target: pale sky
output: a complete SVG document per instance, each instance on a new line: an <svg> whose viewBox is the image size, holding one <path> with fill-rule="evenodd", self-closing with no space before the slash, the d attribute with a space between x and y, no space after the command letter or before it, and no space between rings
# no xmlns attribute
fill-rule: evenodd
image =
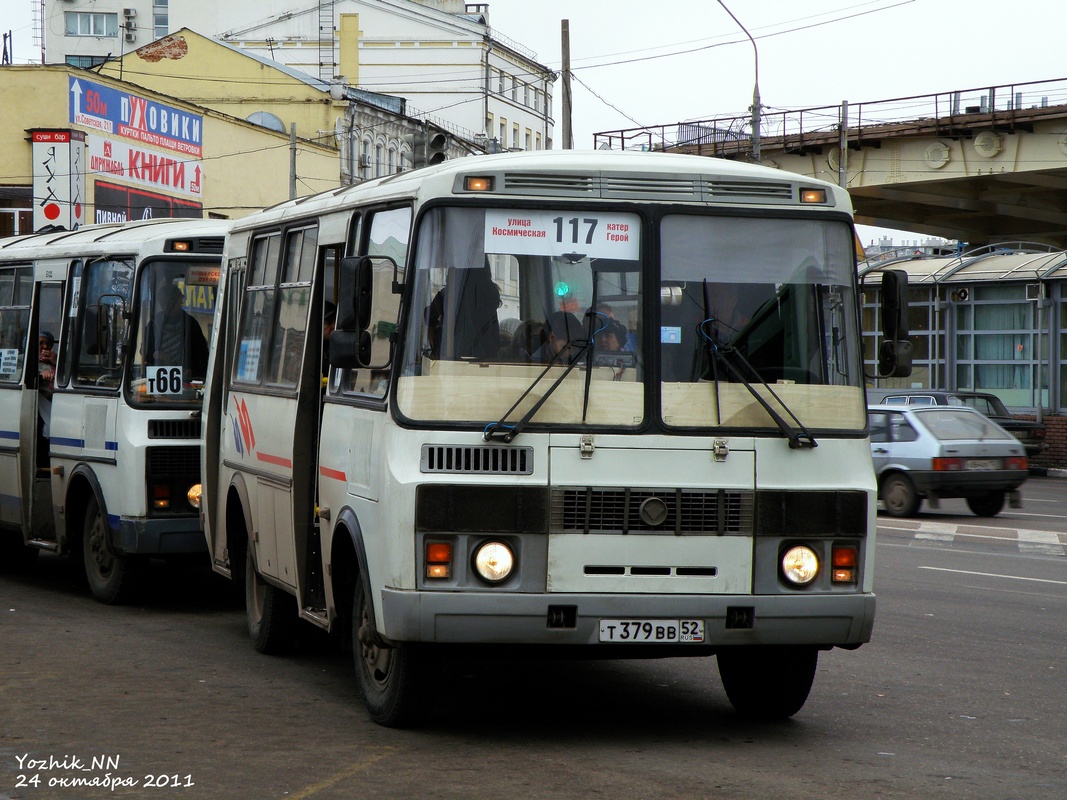
<svg viewBox="0 0 1067 800"><path fill-rule="evenodd" d="M723 0L757 42L761 103L771 111L874 101L1067 77L1067 46L1062 42L1067 13L1063 0L1014 0L1008 3L947 0ZM592 148L594 132L747 113L752 102L755 74L753 44L716 0L489 0L489 23L496 31L534 51L539 62L557 71L561 65L561 20L569 19L571 51L574 143L577 148ZM0 30L14 32L15 63L31 63L38 55L32 41L31 8L35 0L3 0ZM556 81L556 146L562 143L561 82Z"/></svg>

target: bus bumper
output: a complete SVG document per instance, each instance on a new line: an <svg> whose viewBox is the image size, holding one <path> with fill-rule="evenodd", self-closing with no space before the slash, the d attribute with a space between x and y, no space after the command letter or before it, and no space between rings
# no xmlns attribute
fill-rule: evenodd
<svg viewBox="0 0 1067 800"><path fill-rule="evenodd" d="M779 595L654 595L438 593L383 589L380 633L390 641L472 644L599 645L601 619L704 620L704 642L683 647L742 645L803 645L855 647L871 640L876 602L875 594Z"/></svg>
<svg viewBox="0 0 1067 800"><path fill-rule="evenodd" d="M195 516L170 519L110 518L112 548L117 555L169 555L200 554L207 555L206 540Z"/></svg>

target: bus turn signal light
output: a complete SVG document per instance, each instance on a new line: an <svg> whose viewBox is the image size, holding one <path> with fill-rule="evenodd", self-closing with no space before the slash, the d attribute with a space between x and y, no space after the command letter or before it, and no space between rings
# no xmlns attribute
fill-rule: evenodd
<svg viewBox="0 0 1067 800"><path fill-rule="evenodd" d="M831 578L833 583L855 583L857 572L857 548L853 545L835 545L832 549L832 567Z"/></svg>
<svg viewBox="0 0 1067 800"><path fill-rule="evenodd" d="M426 547L426 579L446 579L451 577L451 570L452 548L451 543L445 542L427 542Z"/></svg>

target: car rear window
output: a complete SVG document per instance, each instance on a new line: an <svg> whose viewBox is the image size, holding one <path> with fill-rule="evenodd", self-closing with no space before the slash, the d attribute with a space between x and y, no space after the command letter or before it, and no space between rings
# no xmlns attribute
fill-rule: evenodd
<svg viewBox="0 0 1067 800"><path fill-rule="evenodd" d="M946 408L938 408L922 412L920 420L939 440L946 441L982 439L982 440L1010 440L1011 436L990 420L978 414L962 413Z"/></svg>

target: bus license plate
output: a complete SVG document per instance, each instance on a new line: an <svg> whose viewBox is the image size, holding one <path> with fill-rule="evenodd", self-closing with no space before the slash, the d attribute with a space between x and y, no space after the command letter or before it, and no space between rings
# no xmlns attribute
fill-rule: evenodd
<svg viewBox="0 0 1067 800"><path fill-rule="evenodd" d="M599 623L599 641L613 643L700 643L704 641L704 621L699 619L602 619Z"/></svg>
<svg viewBox="0 0 1067 800"><path fill-rule="evenodd" d="M1000 459L966 459L965 466L966 470L987 471L996 470L1000 469Z"/></svg>

